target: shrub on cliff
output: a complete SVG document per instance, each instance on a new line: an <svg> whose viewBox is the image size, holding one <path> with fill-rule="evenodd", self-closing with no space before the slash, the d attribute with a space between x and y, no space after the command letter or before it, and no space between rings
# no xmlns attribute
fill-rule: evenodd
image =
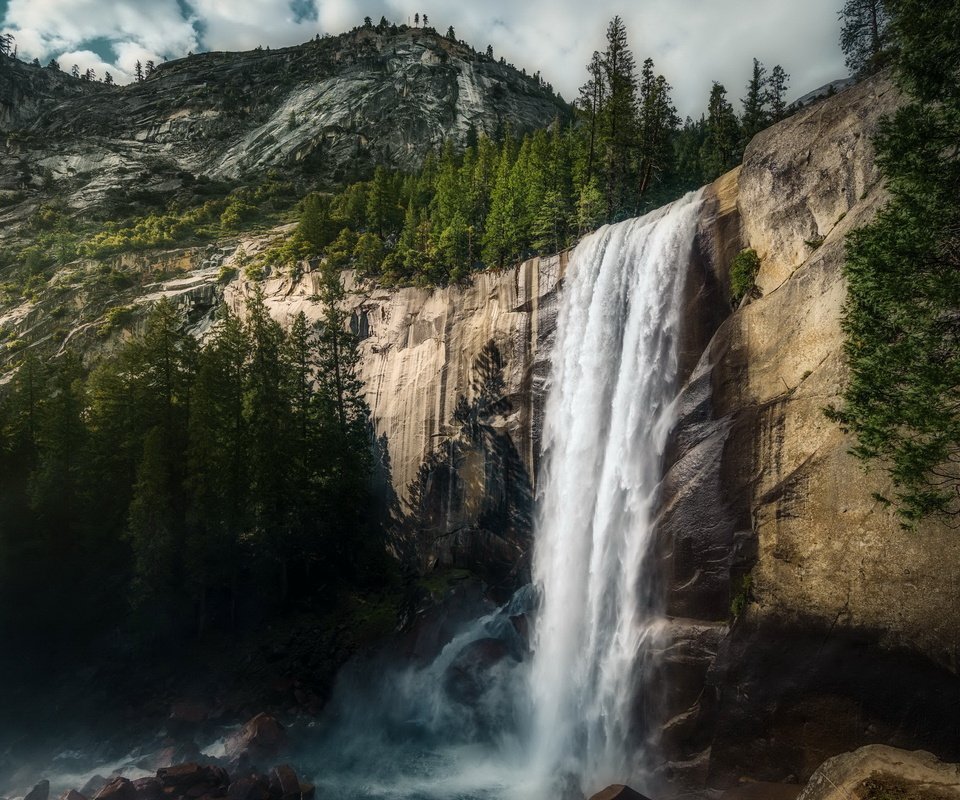
<svg viewBox="0 0 960 800"><path fill-rule="evenodd" d="M754 249L745 249L734 258L730 270L730 289L731 301L734 306L739 305L743 298L754 291L756 278L760 265L760 258Z"/></svg>

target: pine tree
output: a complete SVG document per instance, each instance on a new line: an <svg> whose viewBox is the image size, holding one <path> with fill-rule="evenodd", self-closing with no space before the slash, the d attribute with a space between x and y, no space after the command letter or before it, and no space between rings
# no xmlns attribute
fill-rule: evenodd
<svg viewBox="0 0 960 800"><path fill-rule="evenodd" d="M284 337L282 328L267 312L262 289L258 285L246 304L247 329L251 347L245 394L248 410L250 486L253 499L251 518L257 546L264 561L273 564L281 602L285 602L289 594L289 570L292 553L286 524L288 503L287 490L287 467L289 462L288 429L284 423L287 408L284 393L284 372L282 354Z"/></svg>
<svg viewBox="0 0 960 800"><path fill-rule="evenodd" d="M395 183L390 173L383 167L379 165L376 169L368 192L365 213L366 224L382 239L389 233L393 233L397 230L402 219Z"/></svg>
<svg viewBox="0 0 960 800"><path fill-rule="evenodd" d="M620 16L615 16L607 28L607 46L602 59L608 94L602 117L604 134L603 141L606 151L605 161L606 195L608 213L612 219L627 213L631 200L627 188L632 184L631 155L635 146L637 113L635 64L633 56L628 46L625 26Z"/></svg>
<svg viewBox="0 0 960 800"><path fill-rule="evenodd" d="M372 452L369 431L369 410L362 396L362 384L358 376L359 354L357 337L350 329L348 313L343 308L344 291L339 273L325 265L322 271L320 298L324 314L317 331L317 388L318 420L324 421L325 440L322 451L328 456L324 467L332 478L336 494L323 500L331 534L324 549L324 560L359 577L382 564L382 545L368 511L371 507Z"/></svg>
<svg viewBox="0 0 960 800"><path fill-rule="evenodd" d="M586 171L586 180L590 181L594 176L596 168L596 151L598 144L599 129L607 92L602 57L598 51L594 51L591 61L587 68L589 77L587 82L580 89L579 107L587 117L588 123L588 151Z"/></svg>
<svg viewBox="0 0 960 800"><path fill-rule="evenodd" d="M778 64L772 70L768 81L767 96L766 101L769 107L771 119L775 122L784 119L786 115L786 103L785 99L790 77L784 70L782 66Z"/></svg>
<svg viewBox="0 0 960 800"><path fill-rule="evenodd" d="M502 269L512 254L513 218L512 220L513 205L511 195L511 175L513 167L509 143L505 142L499 157L494 184L491 194L490 209L487 219L483 247L483 260L489 266L495 266Z"/></svg>
<svg viewBox="0 0 960 800"><path fill-rule="evenodd" d="M138 60L135 66L135 77L137 82L141 82L144 80L144 76L143 67L140 61Z"/></svg>
<svg viewBox="0 0 960 800"><path fill-rule="evenodd" d="M202 635L210 621L209 596L213 593L223 593L228 599L228 617L231 626L235 625L242 558L242 535L247 528L250 491L248 471L248 431L245 406L246 374L250 343L242 322L233 313L227 312L200 356L189 416L188 473L187 484L190 500L185 551L186 568L195 605L198 635Z"/></svg>
<svg viewBox="0 0 960 800"><path fill-rule="evenodd" d="M843 407L830 414L858 437L853 453L887 471L895 487L890 496L877 498L894 504L906 525L911 526L928 516L937 516L953 527L960 516L960 480L957 470L960 455L960 223L957 198L960 193L960 93L957 70L960 59L960 8L954 3L932 3L915 0L891 0L890 6L899 49L895 77L908 102L882 124L874 143L890 200L871 223L848 235L845 273L849 289L843 316L846 355L850 371Z"/></svg>
<svg viewBox="0 0 960 800"><path fill-rule="evenodd" d="M739 123L732 107L726 98L726 91L723 85L715 82L711 91L704 144L701 153L705 180L712 180L735 166L740 156L739 142L740 138Z"/></svg>
<svg viewBox="0 0 960 800"><path fill-rule="evenodd" d="M890 18L883 0L846 0L840 15L842 26L840 44L846 60L846 65L852 74L870 73L877 70L882 64L881 57L889 42Z"/></svg>
<svg viewBox="0 0 960 800"><path fill-rule="evenodd" d="M605 218L605 200L596 180L595 178L581 187L577 204L577 223L579 232L583 234L592 231L601 225Z"/></svg>
<svg viewBox="0 0 960 800"><path fill-rule="evenodd" d="M648 58L644 62L640 86L639 109L639 183L638 192L641 197L660 181L669 168L673 155L672 139L679 122L676 111L670 99L670 87L663 75L655 75L653 60Z"/></svg>
<svg viewBox="0 0 960 800"><path fill-rule="evenodd" d="M754 57L752 75L747 85L747 95L741 101L743 108L743 113L741 119L743 143L744 147L750 142L754 136L766 127L770 121L766 106L768 95L768 80L765 68L761 62Z"/></svg>
<svg viewBox="0 0 960 800"><path fill-rule="evenodd" d="M307 246L312 255L317 255L321 254L338 233L337 223L332 219L330 199L323 195L312 193L303 200L297 232Z"/></svg>
<svg viewBox="0 0 960 800"><path fill-rule="evenodd" d="M158 426L149 430L144 441L143 453L138 466L129 516L129 535L134 561L133 605L143 611L156 635L169 635L178 617L179 593L182 576L181 568L182 540L174 509L175 476L171 475L168 449L163 430Z"/></svg>

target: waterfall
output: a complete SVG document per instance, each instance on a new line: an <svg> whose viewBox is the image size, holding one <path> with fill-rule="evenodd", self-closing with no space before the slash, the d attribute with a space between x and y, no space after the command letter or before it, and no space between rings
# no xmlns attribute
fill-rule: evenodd
<svg viewBox="0 0 960 800"><path fill-rule="evenodd" d="M644 217L605 227L582 241L571 256L558 324L545 417L544 458L534 559L534 580L542 599L536 625L530 687L533 714L531 737L534 771L545 780L576 780L587 795L610 783L644 779L643 736L635 711L643 699L643 679L659 621L651 558L652 519L678 382L678 344L685 276L699 215L700 195L694 194Z"/></svg>
<svg viewBox="0 0 960 800"><path fill-rule="evenodd" d="M429 663L372 662L367 670L344 674L304 758L319 794L354 800L524 800L587 796L611 783L629 781L644 789L652 750L644 734L645 671L653 664L660 617L649 552L664 447L674 418L672 407L677 388L680 315L686 273L701 206L699 195L691 195L646 217L608 226L584 239L571 256L561 302L547 401L534 564L534 587L524 587L507 604L468 621ZM520 633L534 619L532 642Z"/></svg>

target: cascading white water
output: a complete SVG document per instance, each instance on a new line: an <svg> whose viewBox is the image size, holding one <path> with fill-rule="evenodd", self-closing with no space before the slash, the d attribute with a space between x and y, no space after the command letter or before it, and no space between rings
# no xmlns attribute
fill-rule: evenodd
<svg viewBox="0 0 960 800"><path fill-rule="evenodd" d="M677 387L679 322L686 270L698 220L700 195L692 195L639 219L605 227L581 242L571 258L554 347L544 435L545 466L541 479L533 577L542 598L536 626L531 677L533 770L544 780L574 778L587 795L609 783L643 779L642 753L638 752L634 720L645 655L654 643L657 619L648 555L654 508Z"/></svg>

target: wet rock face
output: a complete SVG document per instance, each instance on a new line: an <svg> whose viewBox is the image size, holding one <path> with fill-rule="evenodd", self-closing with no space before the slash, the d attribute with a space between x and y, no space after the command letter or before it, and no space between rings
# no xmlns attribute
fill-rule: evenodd
<svg viewBox="0 0 960 800"><path fill-rule="evenodd" d="M568 108L538 82L463 45L424 30L384 31L360 29L289 48L241 53L206 53L164 64L148 80L123 87L105 87L6 59L0 67L0 132L17 132L0 158L0 188L42 192L45 183L55 182L59 195L79 209L97 205L122 188L163 194L176 191L198 176L230 180L261 175L271 168L338 181L361 177L379 163L407 170L417 167L427 153L449 139L463 147L471 133L497 135L508 122L516 132L544 127Z"/></svg>

